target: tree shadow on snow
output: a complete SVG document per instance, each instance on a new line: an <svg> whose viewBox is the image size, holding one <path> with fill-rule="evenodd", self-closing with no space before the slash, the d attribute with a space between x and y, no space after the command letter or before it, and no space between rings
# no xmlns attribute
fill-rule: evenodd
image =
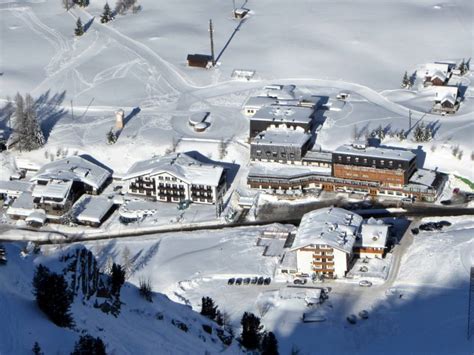
<svg viewBox="0 0 474 355"><path fill-rule="evenodd" d="M95 17L92 17L84 26L84 32L87 32L88 30L91 26L94 21Z"/></svg>
<svg viewBox="0 0 474 355"><path fill-rule="evenodd" d="M61 106L65 98L66 91L59 93L50 96L50 90L40 96L35 102L35 107L38 119L46 141L47 141L49 137L51 132L56 124L68 111Z"/></svg>

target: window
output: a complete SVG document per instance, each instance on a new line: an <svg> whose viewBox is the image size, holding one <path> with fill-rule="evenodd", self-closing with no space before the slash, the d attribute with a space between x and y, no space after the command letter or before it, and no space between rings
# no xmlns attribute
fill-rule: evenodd
<svg viewBox="0 0 474 355"><path fill-rule="evenodd" d="M281 156L282 158L286 158L286 153L285 152L281 152Z"/></svg>
<svg viewBox="0 0 474 355"><path fill-rule="evenodd" d="M342 157L340 156L338 156L338 160L341 161L342 161Z"/></svg>
<svg viewBox="0 0 474 355"><path fill-rule="evenodd" d="M290 158L293 159L295 158L295 154L294 153L290 153Z"/></svg>
<svg viewBox="0 0 474 355"><path fill-rule="evenodd" d="M351 161L351 157L347 156L346 159L349 163Z"/></svg>
<svg viewBox="0 0 474 355"><path fill-rule="evenodd" d="M384 164L384 160L381 160L380 162L383 167Z"/></svg>
<svg viewBox="0 0 474 355"><path fill-rule="evenodd" d="M261 156L261 151L259 150L257 150L256 153L257 156Z"/></svg>
<svg viewBox="0 0 474 355"><path fill-rule="evenodd" d="M359 158L357 156L355 159L356 164L357 163L359 162Z"/></svg>
<svg viewBox="0 0 474 355"><path fill-rule="evenodd" d="M368 161L367 158L364 158L363 161L365 163L369 162Z"/></svg>

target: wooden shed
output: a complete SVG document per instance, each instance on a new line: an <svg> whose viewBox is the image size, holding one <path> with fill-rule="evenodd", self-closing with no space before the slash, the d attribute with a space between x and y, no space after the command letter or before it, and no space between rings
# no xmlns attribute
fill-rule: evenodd
<svg viewBox="0 0 474 355"><path fill-rule="evenodd" d="M193 67L210 68L212 65L213 59L211 55L197 54L188 54L187 59L188 66Z"/></svg>

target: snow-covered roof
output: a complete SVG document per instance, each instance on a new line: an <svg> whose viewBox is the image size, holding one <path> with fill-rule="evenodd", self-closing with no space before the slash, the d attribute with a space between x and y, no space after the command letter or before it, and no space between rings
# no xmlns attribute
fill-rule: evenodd
<svg viewBox="0 0 474 355"><path fill-rule="evenodd" d="M297 256L296 251L286 251L282 258L280 265L281 270L282 269L291 270L297 270Z"/></svg>
<svg viewBox="0 0 474 355"><path fill-rule="evenodd" d="M276 104L277 103L277 99L272 97L262 96L255 96L253 97L249 97L249 98L244 105L244 107L257 107L259 108L264 106Z"/></svg>
<svg viewBox="0 0 474 355"><path fill-rule="evenodd" d="M290 99L294 98L294 95L295 85L289 85L271 84L273 85L268 85L263 88L263 91L258 95L261 96L265 96L272 97L280 99Z"/></svg>
<svg viewBox="0 0 474 355"><path fill-rule="evenodd" d="M420 185L428 187L432 187L437 175L436 171L425 169L417 169L414 173L409 179L409 183Z"/></svg>
<svg viewBox="0 0 474 355"><path fill-rule="evenodd" d="M168 173L190 184L216 186L218 186L221 176L224 170L222 166L200 162L200 161L194 158L187 153L174 153L169 155L153 158L135 163L123 177L124 181L145 175L157 175L163 173Z"/></svg>
<svg viewBox="0 0 474 355"><path fill-rule="evenodd" d="M34 209L33 196L32 198L31 192L23 192L16 198L8 209L6 214L12 215L25 216L25 217L29 215Z"/></svg>
<svg viewBox="0 0 474 355"><path fill-rule="evenodd" d="M439 70L437 70L431 74L431 80L435 79L433 78L438 78L443 81L445 81L447 77L447 74Z"/></svg>
<svg viewBox="0 0 474 355"><path fill-rule="evenodd" d="M434 73L438 71L443 73L446 74L447 74L450 69L450 65L446 63L428 63L426 64L425 65L425 74L426 76L430 76Z"/></svg>
<svg viewBox="0 0 474 355"><path fill-rule="evenodd" d="M286 146L295 147L301 147L305 144L311 139L311 135L307 133L302 129L291 129L283 127L277 127L275 128L270 128L260 133L255 137L252 140L251 144L257 145L261 144L266 145Z"/></svg>
<svg viewBox="0 0 474 355"><path fill-rule="evenodd" d="M44 224L47 218L45 211L41 209L36 209L38 210L35 210L28 215L25 220L27 223L30 222L35 222L40 224Z"/></svg>
<svg viewBox="0 0 474 355"><path fill-rule="evenodd" d="M100 189L105 182L110 178L112 172L81 156L71 156L45 164L31 180L31 181L44 180L53 180L78 181L88 185L96 189Z"/></svg>
<svg viewBox="0 0 474 355"><path fill-rule="evenodd" d="M377 220L372 217L362 224L360 236L356 241L355 245L358 246L376 248L385 248L388 236L389 230L389 225L384 224L382 220Z"/></svg>
<svg viewBox="0 0 474 355"><path fill-rule="evenodd" d="M35 185L32 194L33 197L47 198L51 198L64 200L68 196L72 186L73 181L51 180L45 185Z"/></svg>
<svg viewBox="0 0 474 355"><path fill-rule="evenodd" d="M114 204L114 199L106 196L98 196L84 195L73 205L73 210L75 213L76 219L80 222L84 222L101 223L103 218L110 210Z"/></svg>
<svg viewBox="0 0 474 355"><path fill-rule="evenodd" d="M10 181L9 180L7 181L0 181L0 194L14 195L18 195L23 192L31 191L33 187L33 184L29 182L23 181L14 180Z"/></svg>
<svg viewBox="0 0 474 355"><path fill-rule="evenodd" d="M312 108L296 106L289 106L273 105L271 106L265 106L258 110L252 118L252 120L257 120L270 121L281 122L304 123L308 123L312 122L314 110Z"/></svg>
<svg viewBox="0 0 474 355"><path fill-rule="evenodd" d="M341 208L328 207L312 211L304 215L298 228L292 248L293 251L311 245L327 245L335 249L341 250L346 253L351 253L356 239L356 235L359 230L363 220L361 216Z"/></svg>
<svg viewBox="0 0 474 355"><path fill-rule="evenodd" d="M250 165L249 175L254 177L259 176L265 177L286 178L297 178L301 176L305 176L309 174L315 174L331 176L331 168L318 167L306 165L292 165L276 163L266 162L259 162Z"/></svg>
<svg viewBox="0 0 474 355"><path fill-rule="evenodd" d="M332 154L331 152L327 152L310 150L308 151L307 151L303 159L309 161L321 161L331 163L332 161Z"/></svg>
<svg viewBox="0 0 474 355"><path fill-rule="evenodd" d="M458 96L458 87L454 86L437 86L435 89L435 101L438 102L442 103L446 101L450 102L454 105L456 101Z"/></svg>
<svg viewBox="0 0 474 355"><path fill-rule="evenodd" d="M158 212L158 203L154 201L151 201L139 199L134 199L125 202L120 208L119 211L120 216L127 218L140 218L143 216L152 215Z"/></svg>
<svg viewBox="0 0 474 355"><path fill-rule="evenodd" d="M408 150L397 149L377 147L368 146L364 147L360 146L356 147L352 145L341 145L333 152L336 153L350 155L369 157L378 158L383 158L396 160L403 161L410 161L417 156L416 154Z"/></svg>

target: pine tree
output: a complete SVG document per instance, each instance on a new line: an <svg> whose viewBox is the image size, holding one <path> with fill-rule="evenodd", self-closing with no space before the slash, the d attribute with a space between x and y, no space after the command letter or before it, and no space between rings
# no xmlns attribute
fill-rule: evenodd
<svg viewBox="0 0 474 355"><path fill-rule="evenodd" d="M34 150L39 148L45 144L45 139L38 120L37 118L34 99L28 94L26 94L25 99L25 121L26 125L25 140L26 145L25 149L29 151Z"/></svg>
<svg viewBox="0 0 474 355"><path fill-rule="evenodd" d="M217 306L215 306L213 299L209 297L202 297L201 314L202 315L210 319L214 320L216 319L217 311Z"/></svg>
<svg viewBox="0 0 474 355"><path fill-rule="evenodd" d="M76 23L76 28L74 32L76 36L82 36L84 33L84 28L81 20L79 16Z"/></svg>
<svg viewBox="0 0 474 355"><path fill-rule="evenodd" d="M73 324L73 320L69 310L73 299L72 293L69 291L67 283L63 275L53 273L46 267L40 264L36 269L33 281L34 294L39 308L45 313L52 322L61 327L71 327Z"/></svg>
<svg viewBox="0 0 474 355"><path fill-rule="evenodd" d="M464 58L460 64L459 63L458 70L459 70L461 75L464 75L467 71L467 66L465 61Z"/></svg>
<svg viewBox="0 0 474 355"><path fill-rule="evenodd" d="M80 338L75 344L74 349L71 355L106 355L105 345L99 337L95 338L90 335L86 334L87 335L80 336Z"/></svg>
<svg viewBox="0 0 474 355"><path fill-rule="evenodd" d="M109 5L107 2L104 6L104 10L102 15L101 16L101 23L106 23L112 20L113 20L113 15Z"/></svg>
<svg viewBox="0 0 474 355"><path fill-rule="evenodd" d="M35 342L33 347L32 350L33 354L36 355L44 355L38 342Z"/></svg>
<svg viewBox="0 0 474 355"><path fill-rule="evenodd" d="M125 281L125 271L123 270L121 265L113 263L112 267L111 278L111 292L115 295L119 296L120 294L121 287L122 287Z"/></svg>
<svg viewBox="0 0 474 355"><path fill-rule="evenodd" d="M273 332L265 332L263 335L262 339L261 348L261 355L277 355L279 354L278 349L278 342Z"/></svg>
<svg viewBox="0 0 474 355"><path fill-rule="evenodd" d="M410 79L409 79L407 71L405 71L402 81L402 83L401 87L404 88L408 88L410 85Z"/></svg>
<svg viewBox="0 0 474 355"><path fill-rule="evenodd" d="M242 318L241 322L242 328L241 339L241 343L246 349L253 350L257 349L260 343L261 331L263 327L260 323L260 319L252 313L245 312Z"/></svg>
<svg viewBox="0 0 474 355"><path fill-rule="evenodd" d="M112 129L106 133L107 141L108 144L112 144L116 143L117 139L117 135L113 132L113 129Z"/></svg>

